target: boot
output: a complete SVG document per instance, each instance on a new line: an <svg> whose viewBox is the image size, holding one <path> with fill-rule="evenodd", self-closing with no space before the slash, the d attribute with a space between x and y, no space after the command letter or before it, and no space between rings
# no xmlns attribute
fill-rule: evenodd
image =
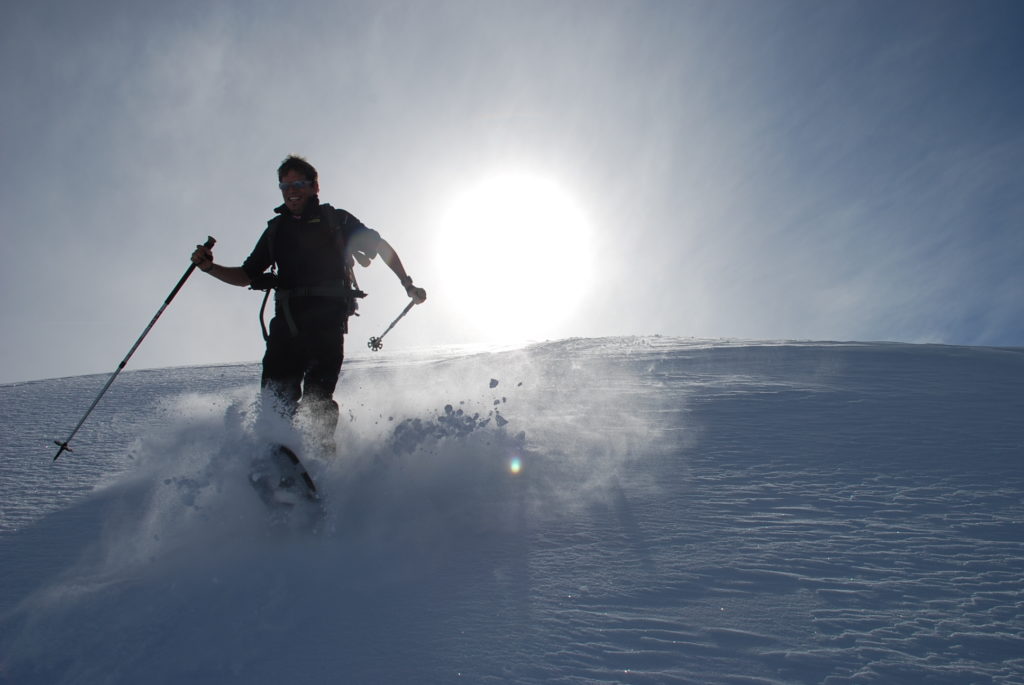
<svg viewBox="0 0 1024 685"><path fill-rule="evenodd" d="M339 418L339 405L332 400L327 401L303 402L302 412L308 428L308 439L318 458L331 458L335 456L337 448L335 438L335 434Z"/></svg>

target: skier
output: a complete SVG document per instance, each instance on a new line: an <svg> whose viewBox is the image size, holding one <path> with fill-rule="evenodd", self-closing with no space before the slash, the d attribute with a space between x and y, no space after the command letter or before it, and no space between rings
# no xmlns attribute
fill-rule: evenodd
<svg viewBox="0 0 1024 685"><path fill-rule="evenodd" d="M282 415L291 420L301 408L313 429L313 437L325 454L333 454L339 408L333 398L343 359L343 340L348 317L356 312L356 298L364 296L357 288L352 272L354 260L366 267L377 254L392 269L414 304L425 302L426 290L415 286L394 249L388 242L349 213L319 202L318 172L306 159L293 155L284 159L277 172L284 203L275 209L277 216L271 219L255 247L241 266L229 267L215 263L211 247L197 246L190 259L199 269L228 284L259 289L275 288L275 314L270 324L262 366L263 402L271 400Z"/></svg>

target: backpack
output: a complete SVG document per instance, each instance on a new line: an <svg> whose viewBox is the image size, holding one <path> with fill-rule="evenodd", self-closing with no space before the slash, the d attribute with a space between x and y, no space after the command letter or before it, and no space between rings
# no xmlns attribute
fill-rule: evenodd
<svg viewBox="0 0 1024 685"><path fill-rule="evenodd" d="M353 315L358 316L358 299L366 297L366 293L360 290L354 274L354 261L358 261L365 268L377 254L362 250L354 250L350 253L346 248L343 227L351 215L343 210L338 210L325 202L319 206L321 219L326 217L330 229L334 236L334 240L338 255L345 263L344 279L341 285L283 289L277 287L276 260L274 249L275 236L279 226L281 217L276 217L270 221L267 230L268 248L271 259L271 270L250 285L250 289L266 291L260 309L260 320L264 341L269 340L269 335L264 320L265 307L272 289L276 291L275 300L280 306L293 337L298 335L298 330L291 315L289 299L294 296L310 296L335 297L344 300L347 310L343 327L343 333L348 333L347 318Z"/></svg>

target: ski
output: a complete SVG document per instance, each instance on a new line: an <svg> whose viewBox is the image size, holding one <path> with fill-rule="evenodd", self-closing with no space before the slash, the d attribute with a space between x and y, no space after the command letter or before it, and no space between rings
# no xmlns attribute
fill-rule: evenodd
<svg viewBox="0 0 1024 685"><path fill-rule="evenodd" d="M250 479L252 485L266 505L272 509L290 508L303 503L319 503L319 495L313 480L297 455L292 449L282 444L273 444L268 447L266 454L256 461Z"/></svg>

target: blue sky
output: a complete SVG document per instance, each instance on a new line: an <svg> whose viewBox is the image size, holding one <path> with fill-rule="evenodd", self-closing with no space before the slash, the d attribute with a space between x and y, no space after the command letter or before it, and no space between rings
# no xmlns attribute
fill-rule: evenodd
<svg viewBox="0 0 1024 685"><path fill-rule="evenodd" d="M273 169L289 153L305 154L321 171L322 200L347 208L390 240L430 299L388 335L388 348L605 335L654 334L705 337L886 340L1024 346L1024 172L1023 5L1018 2L295 2L185 2L24 3L6 11L1 37L2 135L5 264L0 382L113 370L185 269L191 246L214 234L218 262L240 264L280 200ZM135 368L255 360L261 356L257 295L195 274L131 361ZM443 242L445 216L466 189L513 171L550 182L586 217L586 249L545 260L547 242L530 233L532 254L481 215L479 253ZM405 305L404 293L379 263L359 279L369 297L346 344L359 353ZM494 277L474 287L458 266L473 259L493 266ZM543 223L548 208L522 196L523 211L552 235L561 229ZM563 296L569 284L585 284L578 297Z"/></svg>

